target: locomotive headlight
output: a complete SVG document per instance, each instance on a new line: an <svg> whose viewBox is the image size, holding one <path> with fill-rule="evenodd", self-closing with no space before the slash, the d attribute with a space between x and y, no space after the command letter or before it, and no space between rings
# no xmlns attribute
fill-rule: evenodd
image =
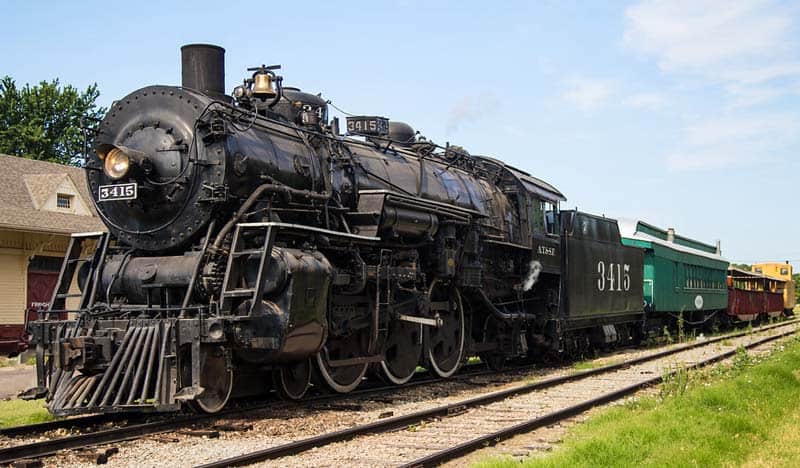
<svg viewBox="0 0 800 468"><path fill-rule="evenodd" d="M104 161L104 171L109 178L116 180L118 180L125 176L129 171L131 163L130 158L127 154L118 148L112 148L106 155Z"/></svg>

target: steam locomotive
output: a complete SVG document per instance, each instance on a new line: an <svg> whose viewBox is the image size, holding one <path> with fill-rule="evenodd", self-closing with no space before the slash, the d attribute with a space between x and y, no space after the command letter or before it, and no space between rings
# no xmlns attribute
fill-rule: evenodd
<svg viewBox="0 0 800 468"><path fill-rule="evenodd" d="M182 86L148 86L115 101L98 127L85 165L96 209L110 232L73 235L48 314L28 325L37 358L37 386L26 393L26 398L47 398L49 410L56 415L122 411L176 411L187 405L208 413L220 411L232 396L275 390L286 399L301 399L313 381L341 394L354 390L369 371L396 385L405 384L421 365L442 378L452 376L469 356L477 355L496 369L514 357L540 359L555 353L576 354L595 346L633 342L641 337L643 320L643 250L622 245L616 220L558 207L565 198L555 187L493 157L473 155L459 146L440 146L420 136L409 125L376 116L347 116L344 136L322 97L284 85L277 66L257 66L229 96L224 93L224 49L209 45L182 46ZM80 286L80 306L67 321L58 319L75 276Z"/></svg>

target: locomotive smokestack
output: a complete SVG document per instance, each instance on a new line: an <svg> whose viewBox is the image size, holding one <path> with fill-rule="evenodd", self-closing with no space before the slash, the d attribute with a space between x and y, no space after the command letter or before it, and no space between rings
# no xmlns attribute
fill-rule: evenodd
<svg viewBox="0 0 800 468"><path fill-rule="evenodd" d="M225 49L218 46L206 44L189 44L181 47L182 65L182 86L200 91L205 94L217 98L225 97L225 74L224 59Z"/></svg>

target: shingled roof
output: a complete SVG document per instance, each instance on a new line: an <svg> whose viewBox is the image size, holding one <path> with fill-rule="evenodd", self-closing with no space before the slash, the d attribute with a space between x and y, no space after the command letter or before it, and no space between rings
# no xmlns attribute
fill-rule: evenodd
<svg viewBox="0 0 800 468"><path fill-rule="evenodd" d="M92 202L92 198L88 190L84 170L76 167L0 154L0 229L19 230L31 232L67 233L98 231L106 231L105 227L97 215ZM84 215L41 210L43 204L67 178L74 185L83 204L92 215Z"/></svg>

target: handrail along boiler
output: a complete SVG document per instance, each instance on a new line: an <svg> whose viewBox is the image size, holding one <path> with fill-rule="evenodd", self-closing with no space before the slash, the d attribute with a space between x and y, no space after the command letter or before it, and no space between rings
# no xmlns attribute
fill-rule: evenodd
<svg viewBox="0 0 800 468"><path fill-rule="evenodd" d="M351 392L371 370L394 384L405 384L421 364L444 378L453 374L468 356L478 354L496 368L512 357L583 349L592 344L631 340L641 322L641 252L621 245L616 221L575 212L558 212L563 195L550 185L491 157L474 156L458 146L440 147L419 136L409 125L374 116L347 118L348 136L340 136L338 119L329 119L325 99L284 85L277 66L258 66L229 96L224 93L224 49L206 44L182 47L182 86L147 86L115 102L99 125L85 165L96 208L110 232L75 236L66 256L49 314L28 326L37 352L37 387L27 391L27 398L47 397L50 412L174 411L187 404L207 413L221 410L232 396L275 389L286 398L301 398L312 380L337 392ZM69 320L57 320L75 274L82 290L79 308ZM568 281L592 292L590 302L568 293ZM603 265L603 289L598 289L595 269ZM83 257L89 239L97 244L94 255Z"/></svg>

